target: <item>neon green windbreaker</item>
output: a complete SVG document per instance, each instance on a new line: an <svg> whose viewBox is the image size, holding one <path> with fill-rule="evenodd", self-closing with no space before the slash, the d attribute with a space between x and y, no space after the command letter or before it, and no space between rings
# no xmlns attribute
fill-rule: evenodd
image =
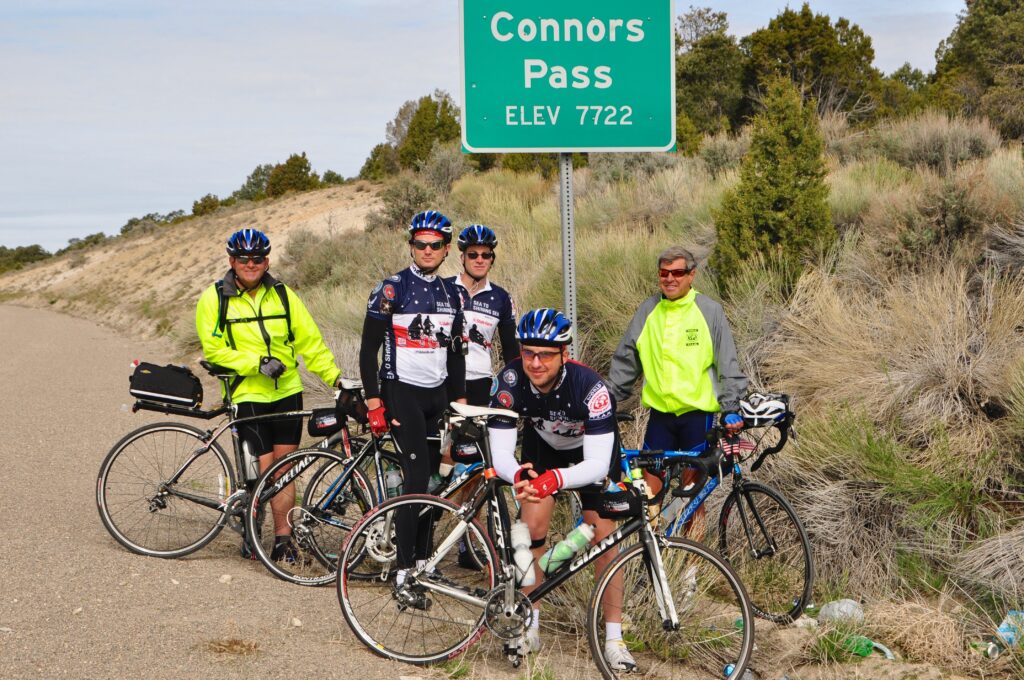
<svg viewBox="0 0 1024 680"><path fill-rule="evenodd" d="M301 355L308 370L318 376L328 385L333 385L340 374L332 353L326 345L317 326L305 306L293 291L286 287L294 341L290 342L284 307L273 285L278 282L268 272L253 298L236 287L233 271L228 271L223 280L223 290L228 299L226 318L237 322L224 325L224 329L218 328L220 301L216 283L206 289L199 298L196 311L196 328L206 359L215 364L232 369L244 378L233 392L234 401L267 403L301 392L303 388L297 365L297 357ZM274 356L286 366L286 371L276 381L259 373L260 359L265 356Z"/></svg>
<svg viewBox="0 0 1024 680"><path fill-rule="evenodd" d="M649 408L665 413L680 414L696 410L711 412L736 410L748 383L740 369L732 336L721 305L692 289L688 294L673 302L658 294L644 301L634 316L613 357L609 375L609 384L616 399L622 401L628 397L637 378L642 373L644 377L642 403Z"/></svg>

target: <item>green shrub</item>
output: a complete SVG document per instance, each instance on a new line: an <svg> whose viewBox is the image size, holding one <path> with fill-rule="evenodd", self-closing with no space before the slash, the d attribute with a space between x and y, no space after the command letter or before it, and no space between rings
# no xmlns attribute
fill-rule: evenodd
<svg viewBox="0 0 1024 680"><path fill-rule="evenodd" d="M715 217L718 239L710 263L719 277L722 291L727 294L729 281L743 264L757 253L779 259L795 280L803 266L803 262L815 249L830 246L836 236L827 201L828 188L824 181L823 141L819 132L813 104L804 104L799 93L788 81L777 80L768 87L765 112L754 119L750 150L741 167L739 186L727 193Z"/></svg>
<svg viewBox="0 0 1024 680"><path fill-rule="evenodd" d="M322 184L327 185L343 185L346 181L344 177L338 173L332 170L325 170L321 179Z"/></svg>
<svg viewBox="0 0 1024 680"><path fill-rule="evenodd" d="M380 181L397 174L400 170L397 153L393 145L386 143L382 143L375 146L366 160L359 173L358 178L375 181Z"/></svg>
<svg viewBox="0 0 1024 680"><path fill-rule="evenodd" d="M243 184L239 189L232 193L232 197L238 200L258 201L266 197L266 190L269 177L275 166L272 164L263 164L257 166L247 178Z"/></svg>
<svg viewBox="0 0 1024 680"><path fill-rule="evenodd" d="M213 213L220 207L221 203L218 197L213 194L207 194L194 202L192 208L192 215L196 217Z"/></svg>
<svg viewBox="0 0 1024 680"><path fill-rule="evenodd" d="M592 176L596 181L608 184L625 181L636 180L650 177L656 173L671 167L675 164L675 156L670 153L595 153L589 155L589 166L592 172Z"/></svg>
<svg viewBox="0 0 1024 680"><path fill-rule="evenodd" d="M290 191L305 191L317 188L320 184L319 177L313 171L304 151L300 154L292 154L285 162L274 167L267 180L266 189L267 196L272 197L280 196Z"/></svg>

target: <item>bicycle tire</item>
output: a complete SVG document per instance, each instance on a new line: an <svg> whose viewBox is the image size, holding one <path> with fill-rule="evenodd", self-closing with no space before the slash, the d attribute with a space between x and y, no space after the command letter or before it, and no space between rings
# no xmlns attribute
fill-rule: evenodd
<svg viewBox="0 0 1024 680"><path fill-rule="evenodd" d="M652 573L643 543L634 544L621 553L596 580L589 607L587 634L592 655L603 677L608 679L626 676L626 671L615 672L604 657L605 628L603 598L617 587L622 587L622 607L623 637L644 677L680 679L726 678L737 680L743 676L754 647L753 610L740 579L726 561L701 544L677 537L659 539L662 558L679 621L678 629L670 632L664 629L652 582ZM614 579L622 577L621 586L615 586Z"/></svg>
<svg viewBox="0 0 1024 680"><path fill-rule="evenodd" d="M343 488L334 490L333 485L352 461L339 453L319 448L298 450L275 462L264 472L256 483L245 519L247 536L256 537L250 541L255 555L272 574L281 579L298 585L311 586L329 585L336 577L337 555L346 535L373 505L368 484L361 470L353 469ZM280 476L294 471L296 476L275 497L289 488L295 492L295 503L282 520L290 527L291 545L279 560L272 559L275 541L275 520L271 497L264 497L268 488L272 487Z"/></svg>
<svg viewBox="0 0 1024 680"><path fill-rule="evenodd" d="M757 616L781 624L790 623L801 616L812 595L814 569L812 550L808 536L794 509L780 492L764 484L744 481L742 485L734 488L723 504L719 518L719 551L728 560L745 584ZM752 553L773 550L773 554L758 556ZM749 528L753 546L747 537L744 525ZM741 508L743 512L734 512L735 508ZM742 494L743 503L737 506Z"/></svg>
<svg viewBox="0 0 1024 680"><path fill-rule="evenodd" d="M192 463L173 486L161 491L166 479L180 467L196 449L206 445L206 432L187 424L168 422L146 425L126 435L114 445L101 464L97 480L96 495L97 506L103 525L115 540L130 551L143 555L165 558L181 557L201 549L216 537L225 525L223 502L233 493L234 477L225 452L216 442ZM195 503L173 493L176 488L221 504L220 510Z"/></svg>
<svg viewBox="0 0 1024 680"><path fill-rule="evenodd" d="M350 533L338 564L337 593L343 616L356 637L378 656L417 665L426 665L447 660L461 653L485 631L484 609L412 583L431 603L426 610L401 606L396 598L393 533L389 529L395 511L407 507L413 512L430 512L435 515L427 554L433 556L438 546L459 522L458 506L447 500L428 495L407 495L389 500L370 511ZM472 546L486 556L487 566L479 571L458 567L458 547L453 545L438 564L439 581L481 598L495 587L499 561L493 545L478 521L473 519L465 536Z"/></svg>

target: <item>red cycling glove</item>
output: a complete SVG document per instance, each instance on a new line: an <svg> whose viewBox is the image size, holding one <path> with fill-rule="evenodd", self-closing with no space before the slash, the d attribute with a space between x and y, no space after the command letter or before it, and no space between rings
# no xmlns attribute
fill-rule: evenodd
<svg viewBox="0 0 1024 680"><path fill-rule="evenodd" d="M385 408L383 405L368 411L367 415L371 432L377 436L384 435L389 429Z"/></svg>
<svg viewBox="0 0 1024 680"><path fill-rule="evenodd" d="M546 498L561 488L560 477L554 470L549 470L544 472L534 479L530 480L530 485L535 489L537 498Z"/></svg>

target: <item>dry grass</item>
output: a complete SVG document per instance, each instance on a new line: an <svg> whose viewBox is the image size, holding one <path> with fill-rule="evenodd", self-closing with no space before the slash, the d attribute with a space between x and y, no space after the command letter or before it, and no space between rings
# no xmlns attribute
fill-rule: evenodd
<svg viewBox="0 0 1024 680"><path fill-rule="evenodd" d="M962 608L955 601L940 599L938 605L923 600L880 603L866 608L869 635L890 647L908 661L929 663L960 672L970 672L976 669L979 659L967 646L969 635Z"/></svg>
<svg viewBox="0 0 1024 680"><path fill-rule="evenodd" d="M233 637L207 641L204 646L209 651L216 654L235 656L249 656L257 654L260 650L260 646L258 642L245 640Z"/></svg>
<svg viewBox="0 0 1024 680"><path fill-rule="evenodd" d="M953 560L953 573L960 582L986 590L1007 601L1014 602L1024 601L1024 586L1022 586L1022 574L1024 574L1024 525L1019 524L998 533L992 537L975 542Z"/></svg>

